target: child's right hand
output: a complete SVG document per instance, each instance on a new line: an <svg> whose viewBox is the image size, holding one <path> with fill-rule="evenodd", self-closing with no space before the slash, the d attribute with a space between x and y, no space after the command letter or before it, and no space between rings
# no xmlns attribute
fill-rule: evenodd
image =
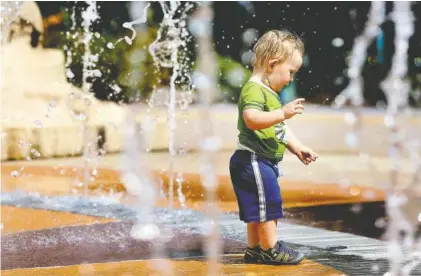
<svg viewBox="0 0 421 276"><path fill-rule="evenodd" d="M281 108L284 114L285 119L289 119L295 115L298 114L302 114L303 110L304 112L304 106L301 104L306 100L303 98L299 98L295 100L290 102Z"/></svg>

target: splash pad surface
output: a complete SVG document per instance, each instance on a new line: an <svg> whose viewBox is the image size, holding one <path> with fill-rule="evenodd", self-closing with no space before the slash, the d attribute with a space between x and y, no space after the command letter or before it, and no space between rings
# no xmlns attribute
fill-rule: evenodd
<svg viewBox="0 0 421 276"><path fill-rule="evenodd" d="M135 275L150 275L155 273L150 242L136 241L130 237L130 230L137 213L131 206L131 199L117 196L125 193L125 188L120 178L119 167L112 169L110 164L98 170L97 178L91 183L88 198L81 197L73 183L78 174L78 168L71 165L78 159L70 159L61 166L48 166L49 160L26 163L25 168L17 178L11 174L22 167L19 162L2 163L2 268L4 275L90 275L112 275L128 273ZM387 263L385 257L387 244L378 240L350 234L315 228L304 221L308 218L299 216L308 208L317 208L318 204L334 208L339 204L360 202L363 197L357 198L349 190L345 192L335 183L316 184L306 181L283 180L281 184L285 192L286 211L291 216L279 224L278 235L292 246L306 252L307 259L301 265L280 267L264 266L264 275L278 275L284 273L295 275L304 275L318 271L320 275L334 275L351 274L357 271L370 271L373 264L377 264L378 271L385 271ZM200 196L201 188L198 174L184 172L185 208L175 201L173 210L168 208L168 200L159 197L152 212L166 237L165 245L168 262L176 275L196 275L205 273L207 264L203 248L205 237L203 231L204 203ZM228 175L219 174L218 200L219 218L223 250L220 259L221 271L228 274L233 273L262 275L262 265L246 265L242 263L242 251L245 247L246 235L244 224L237 219L237 208ZM168 191L168 177L165 172L152 169L153 175L163 180L164 193ZM382 200L382 191L359 185L361 195L366 188L377 196L376 200ZM311 197L307 192L311 187L332 197ZM298 214L293 206L302 206Z"/></svg>

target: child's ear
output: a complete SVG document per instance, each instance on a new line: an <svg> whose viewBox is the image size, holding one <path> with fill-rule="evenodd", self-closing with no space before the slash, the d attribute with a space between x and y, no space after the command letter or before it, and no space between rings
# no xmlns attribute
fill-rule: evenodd
<svg viewBox="0 0 421 276"><path fill-rule="evenodd" d="M277 64L278 60L276 59L271 59L268 61L267 70L270 72L272 72L273 69L276 64Z"/></svg>

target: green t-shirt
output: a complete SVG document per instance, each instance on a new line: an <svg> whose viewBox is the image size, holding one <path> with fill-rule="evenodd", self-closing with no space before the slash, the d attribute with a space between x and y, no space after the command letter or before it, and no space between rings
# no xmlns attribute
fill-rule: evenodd
<svg viewBox="0 0 421 276"><path fill-rule="evenodd" d="M243 86L238 103L238 110L239 114L237 127L239 131L239 147L250 150L269 159L282 160L286 145L286 130L284 122L282 122L268 128L259 130L251 130L246 125L242 115L244 110L250 108L268 112L283 107L276 93L263 85L253 81L249 81Z"/></svg>

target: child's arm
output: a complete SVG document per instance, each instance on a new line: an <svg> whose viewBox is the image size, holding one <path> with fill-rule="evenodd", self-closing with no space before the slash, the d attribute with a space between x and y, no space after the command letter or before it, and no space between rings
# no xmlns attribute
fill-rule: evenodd
<svg viewBox="0 0 421 276"><path fill-rule="evenodd" d="M318 157L318 155L311 149L303 145L294 134L289 127L286 126L287 144L286 146L289 151L294 154L298 157L300 161L307 165L315 161Z"/></svg>
<svg viewBox="0 0 421 276"><path fill-rule="evenodd" d="M243 112L243 117L246 124L248 128L254 130L258 130L267 128L291 118L292 117L297 114L301 114L304 108L302 104L304 100L303 98L299 98L287 104L281 109L276 110L267 112L252 108L245 109Z"/></svg>
<svg viewBox="0 0 421 276"><path fill-rule="evenodd" d="M263 129L268 128L285 120L284 112L280 109L268 112L258 110L258 109L249 108L243 111L243 117L246 124L249 129L254 130L259 130Z"/></svg>

